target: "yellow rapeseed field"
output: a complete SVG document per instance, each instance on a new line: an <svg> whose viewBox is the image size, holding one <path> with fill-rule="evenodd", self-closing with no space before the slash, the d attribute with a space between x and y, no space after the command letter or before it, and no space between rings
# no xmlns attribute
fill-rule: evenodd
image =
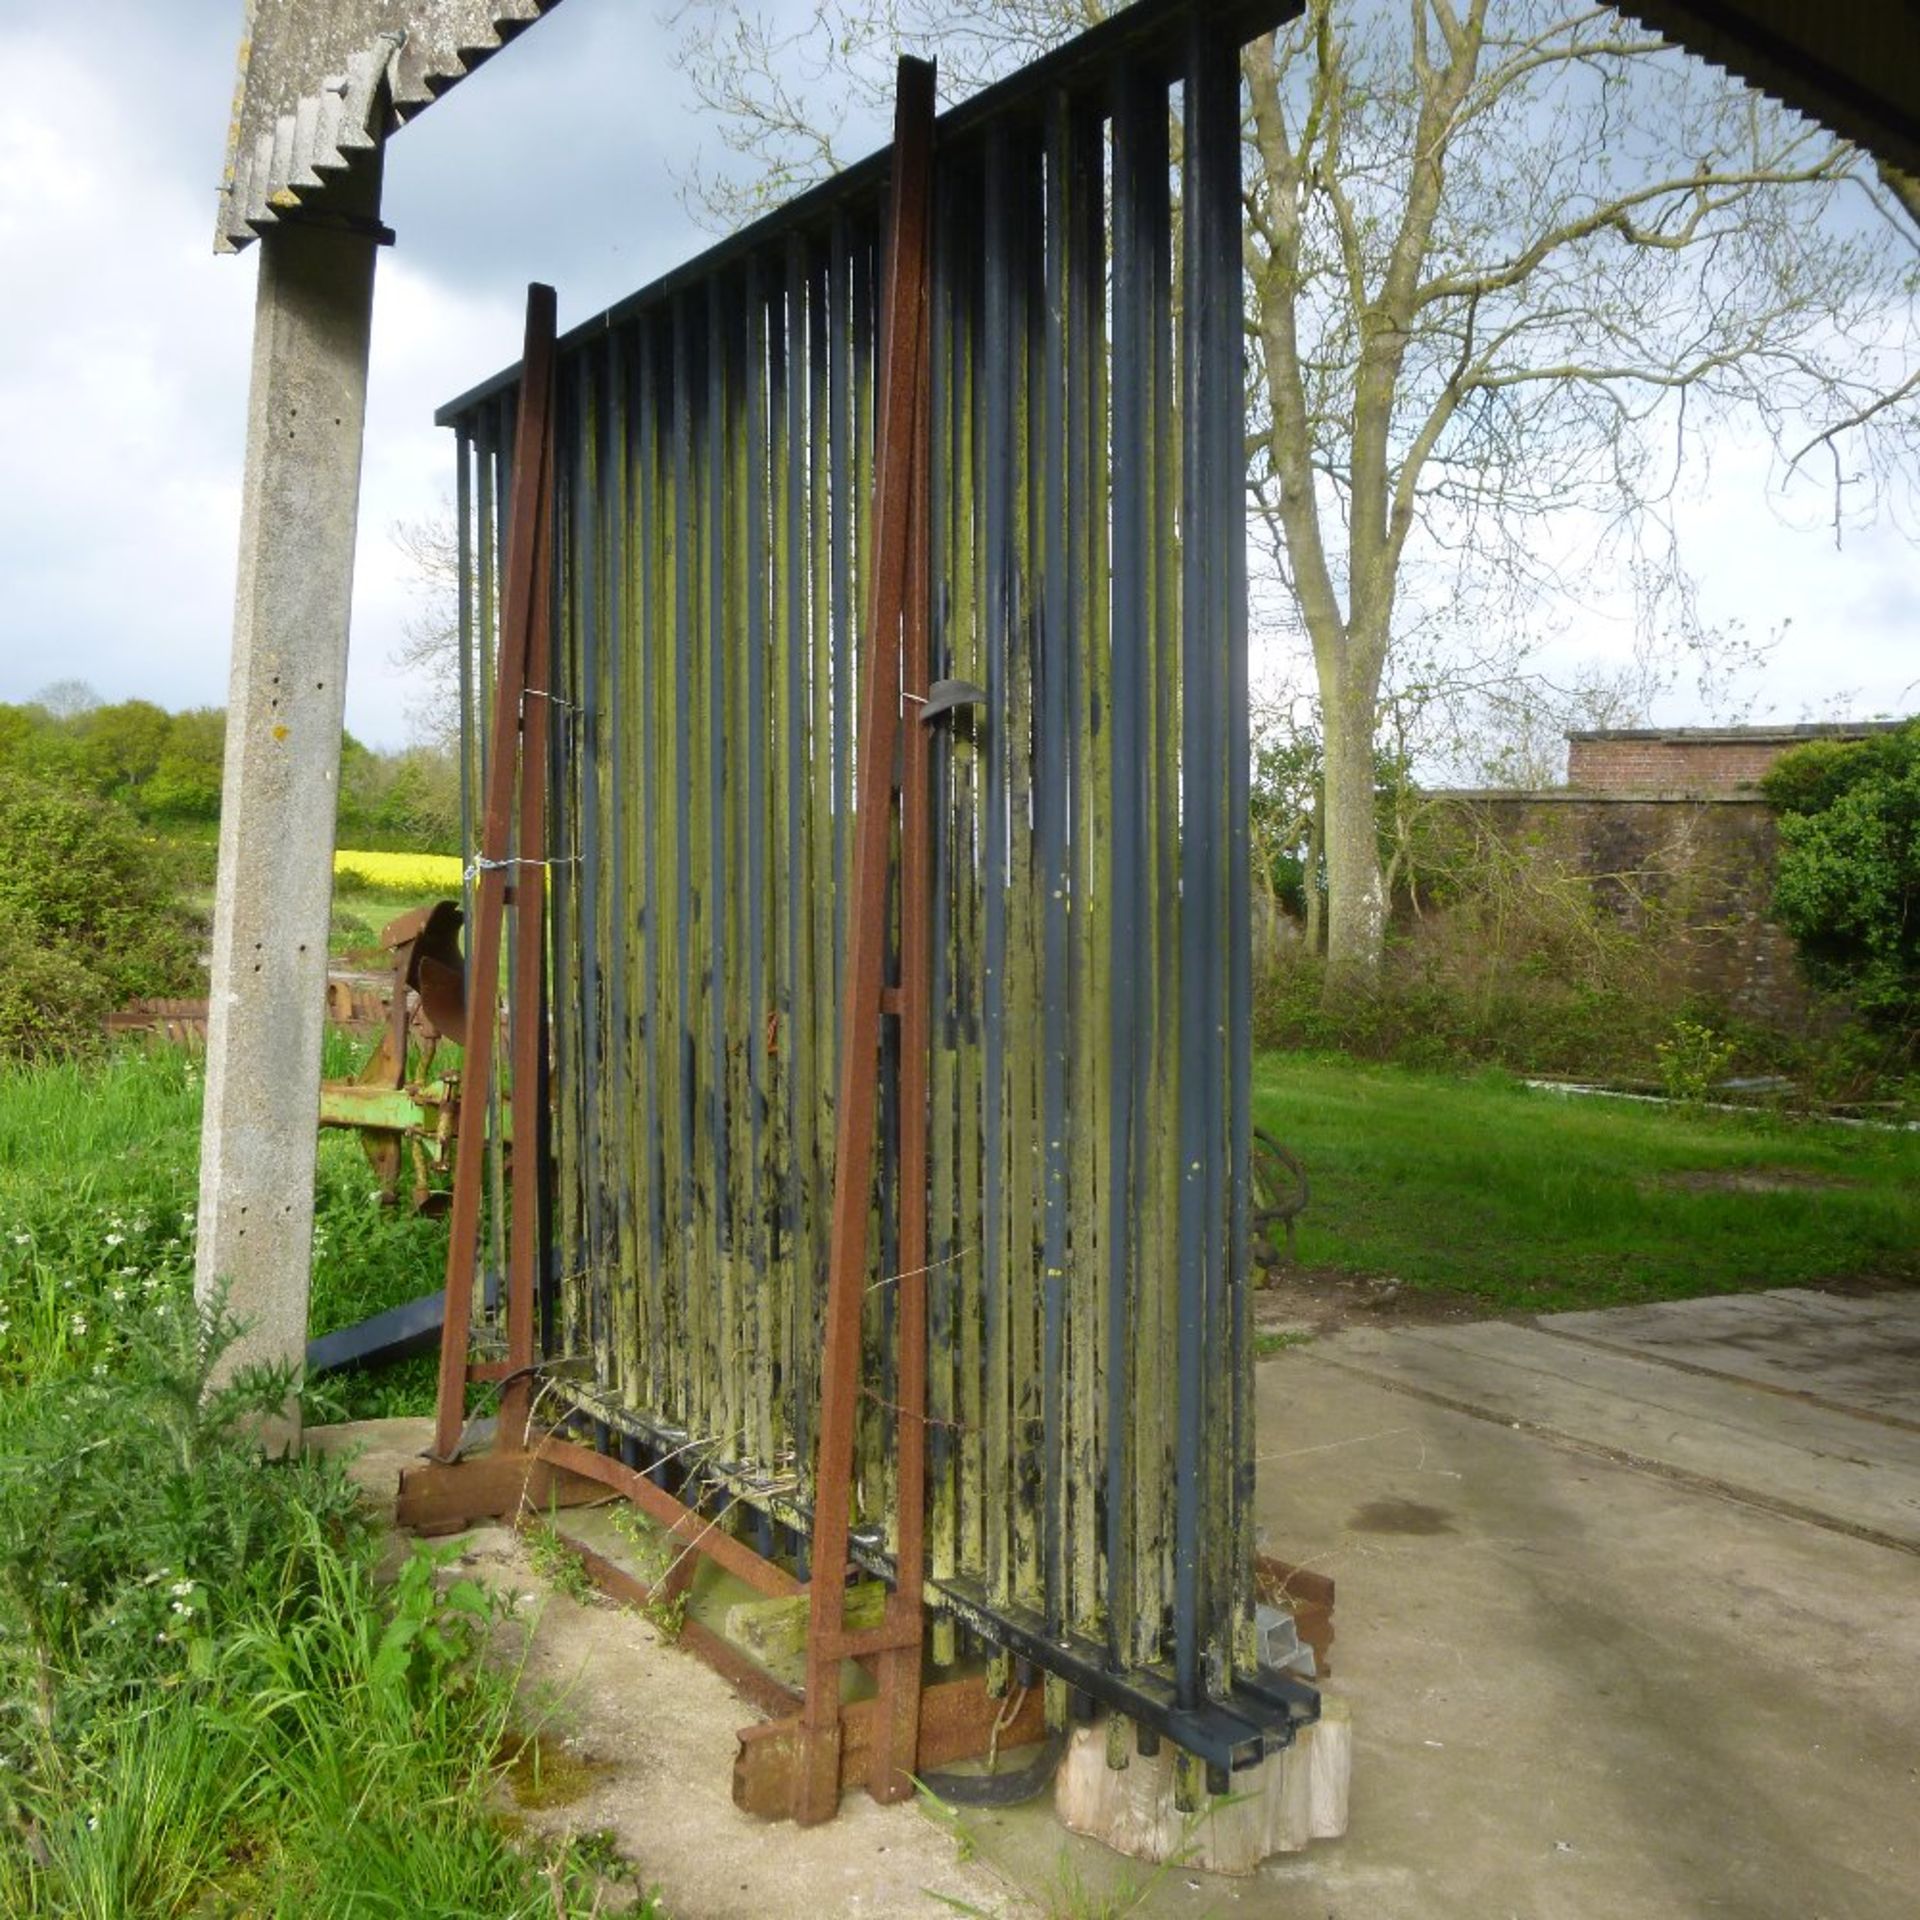
<svg viewBox="0 0 1920 1920"><path fill-rule="evenodd" d="M337 850L333 858L336 878L350 878L378 888L422 894L451 894L459 892L463 865L456 856L419 853L360 850Z"/></svg>

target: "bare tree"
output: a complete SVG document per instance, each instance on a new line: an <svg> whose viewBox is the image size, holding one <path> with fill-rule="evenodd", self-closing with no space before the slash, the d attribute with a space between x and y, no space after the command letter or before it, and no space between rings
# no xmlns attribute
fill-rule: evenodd
<svg viewBox="0 0 1920 1920"><path fill-rule="evenodd" d="M101 697L91 684L79 678L62 678L48 683L32 696L30 703L58 719L73 719L99 708L102 704Z"/></svg>
<svg viewBox="0 0 1920 1920"><path fill-rule="evenodd" d="M457 527L449 509L416 521L398 521L390 531L391 539L412 568L413 610L403 624L401 641L390 654L391 664L416 674L415 693L407 709L412 736L423 745L458 753L461 739L459 671L458 596L461 571Z"/></svg>
<svg viewBox="0 0 1920 1920"><path fill-rule="evenodd" d="M1602 7L1568 0L1307 0L1302 15L1245 57L1249 484L1291 621L1310 644L1320 708L1329 980L1377 965L1388 906L1375 814L1375 748L1390 661L1440 628L1472 638L1593 582L1632 584L1647 620L1701 645L1675 546L1672 500L1706 429L1732 424L1768 436L1783 486L1813 447L1828 452L1835 522L1871 515L1905 479L1916 426L1915 263L1901 192L1855 150ZM679 16L680 58L737 163L687 182L693 199L729 221L840 161L848 134L873 127L894 46L938 51L947 87L963 91L1113 9L1098 0L815 0L810 20L790 35L722 0L690 0Z"/></svg>

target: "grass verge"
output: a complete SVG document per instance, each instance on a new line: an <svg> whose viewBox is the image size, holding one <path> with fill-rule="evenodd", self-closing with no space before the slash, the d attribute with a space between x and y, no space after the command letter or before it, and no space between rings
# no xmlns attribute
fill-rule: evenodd
<svg viewBox="0 0 1920 1920"><path fill-rule="evenodd" d="M266 1460L252 1437L259 1414L284 1402L291 1376L265 1372L214 1390L215 1363L236 1330L224 1313L195 1308L191 1274L200 1069L191 1054L121 1051L93 1064L0 1072L0 1914L106 1920L412 1916L576 1920L605 1911L613 1861L600 1844L542 1840L500 1816L504 1768L531 1733L515 1708L515 1653L525 1634L475 1583L452 1576L448 1550L416 1547L390 1581L375 1577L380 1541L337 1460ZM315 1321L350 1317L433 1282L435 1228L376 1206L354 1142L324 1144Z"/></svg>
<svg viewBox="0 0 1920 1920"><path fill-rule="evenodd" d="M0 1385L108 1358L114 1322L134 1305L183 1304L191 1298L202 1075L199 1055L178 1049L126 1047L97 1060L0 1070ZM381 1205L358 1140L332 1132L320 1138L310 1325L317 1336L438 1287L444 1273L445 1224ZM323 1384L323 1399L331 1417L356 1418L427 1411L432 1404L433 1360L423 1356L373 1374L342 1375ZM327 1073L349 1074L366 1049L329 1036Z"/></svg>
<svg viewBox="0 0 1920 1920"><path fill-rule="evenodd" d="M1452 1289L1484 1300L1491 1311L1568 1310L1775 1286L1920 1279L1920 1134L1855 1128L1762 1113L1735 1114L1552 1094L1491 1071L1466 1078L1360 1064L1344 1057L1265 1053L1255 1061L1254 1118L1302 1156L1313 1196L1297 1230L1301 1266L1394 1277L1415 1288Z"/></svg>

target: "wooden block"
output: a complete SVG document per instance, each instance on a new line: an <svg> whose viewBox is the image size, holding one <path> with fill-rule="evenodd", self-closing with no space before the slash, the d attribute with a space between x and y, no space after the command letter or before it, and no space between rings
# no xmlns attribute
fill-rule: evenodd
<svg viewBox="0 0 1920 1920"><path fill-rule="evenodd" d="M1339 1838L1346 1831L1352 1751L1351 1720L1344 1700L1323 1693L1321 1720L1301 1731L1292 1747L1233 1777L1233 1792L1191 1815L1175 1807L1175 1750L1166 1742L1152 1759L1134 1753L1123 1771L1109 1766L1106 1731L1098 1724L1074 1729L1055 1782L1055 1807L1062 1824L1129 1857L1156 1864L1169 1861L1223 1874L1249 1875L1272 1854L1302 1851L1311 1839Z"/></svg>

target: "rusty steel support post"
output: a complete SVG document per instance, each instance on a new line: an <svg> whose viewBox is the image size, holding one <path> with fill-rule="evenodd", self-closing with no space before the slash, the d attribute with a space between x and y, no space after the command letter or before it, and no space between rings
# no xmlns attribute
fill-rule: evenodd
<svg viewBox="0 0 1920 1920"><path fill-rule="evenodd" d="M520 1143L511 1160L511 1211L506 1312L508 1373L501 1395L497 1445L505 1451L525 1449L532 1396L535 1300L541 1278L543 1154L547 1140L542 1126L546 919L548 756L552 706L551 570L553 545L550 506L553 491L552 384L546 390L538 520L533 542L520 721L519 815L514 882L510 889L515 912L514 970L510 1000L510 1136ZM544 321L551 351L551 302Z"/></svg>
<svg viewBox="0 0 1920 1920"><path fill-rule="evenodd" d="M858 761L859 795L851 895L814 1516L806 1692L794 1813L804 1824L827 1820L837 1808L841 1774L840 1663L850 1649L844 1616L855 1420L861 1392L860 1363L885 977L895 757L900 741L904 641L914 651L924 694L928 524L922 467L927 430L929 214L934 86L932 64L903 58L899 65L890 223L882 320L882 371L874 477L875 552L871 580ZM925 1123L926 977L906 975L898 1002L919 1012L903 1022L902 1110L919 1192L903 1166L899 1367L898 1582L883 1634L882 1726L867 1781L876 1798L895 1799L911 1792L919 1713L925 1360L924 1279L925 1253ZM907 750L923 784L909 790L903 818L921 861L917 884L925 887L924 745ZM924 973L926 902L911 899L903 876L903 966L911 946Z"/></svg>
<svg viewBox="0 0 1920 1920"><path fill-rule="evenodd" d="M929 696L930 522L929 291L924 277L900 290L921 305L913 419L907 594L902 617L899 937L898 1204L895 1358L897 1577L888 1612L901 1644L880 1659L878 1716L868 1790L885 1804L911 1795L916 1763L922 1649L926 1454L929 1076L931 1036L931 836L928 731L917 719Z"/></svg>
<svg viewBox="0 0 1920 1920"><path fill-rule="evenodd" d="M544 597L552 472L552 401L556 298L552 288L535 283L528 291L525 344L508 508L507 557L495 691L494 725L475 903L468 992L468 1047L462 1070L469 1112L484 1113L496 1035L501 931L509 866L509 843L529 661L550 616ZM472 1127L457 1159L451 1219L434 1453L443 1462L456 1456L463 1428L474 1279L479 1247L484 1160L479 1127ZM521 1270L521 1214L534 1211L516 1204L508 1305L510 1364L530 1364L533 1273ZM519 1162L534 1162L537 1128L524 1135ZM523 1400L517 1439L503 1420L502 1440L524 1444ZM543 878L533 869L529 883L543 899ZM525 1351L513 1358L516 1332ZM516 1171L515 1203L524 1192ZM521 1078L516 1070L516 1106Z"/></svg>

